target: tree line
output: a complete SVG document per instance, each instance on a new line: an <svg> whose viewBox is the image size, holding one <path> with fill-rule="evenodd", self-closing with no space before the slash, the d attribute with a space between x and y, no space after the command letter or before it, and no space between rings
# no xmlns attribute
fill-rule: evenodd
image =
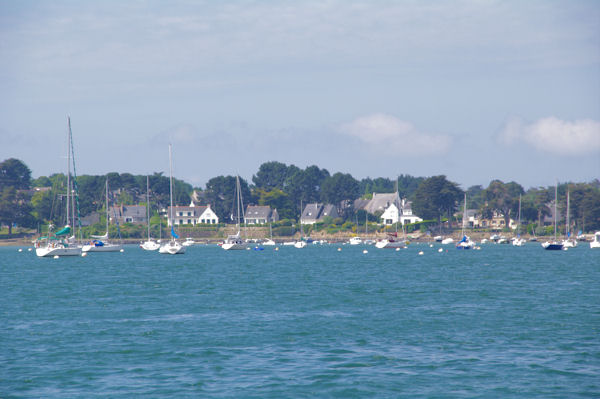
<svg viewBox="0 0 600 399"><path fill-rule="evenodd" d="M301 212L301 204L319 202L335 204L343 220L365 219L364 211L354 209L353 204L356 198L370 199L373 193L392 193L398 191L400 196L413 202L413 213L426 220L440 221L444 218L450 219L462 206L464 194L467 193L467 208L478 210L482 217L489 218L495 213L504 215L506 227L510 218L517 219L519 196L521 196L522 221L541 224L544 217L551 213L547 206L554 198L554 187L539 187L526 190L518 183L494 180L486 187L478 185L462 190L458 183L448 180L446 176L418 177L400 174L397 179L381 177L357 180L350 173L332 173L315 165L304 168L272 161L262 164L249 182L240 177L241 192L244 204L267 205L278 210L281 219L297 220ZM60 173L32 179L30 170L22 161L11 158L0 163L0 222L11 227L15 224L25 227L32 227L51 221L58 223L65 218L64 197L66 193L66 176ZM112 172L102 176L92 175L77 176L78 207L81 217L102 209L105 205L105 185L108 180L111 204L137 204L146 202L146 176ZM221 176L210 178L204 188L196 188L180 179L174 179L174 202L186 206L195 190L201 205L209 204L223 222L230 222L235 200L235 176ZM574 226L586 231L600 229L600 182L596 180L589 183L565 183L559 185L559 207L564 215L566 191L570 192L571 219ZM160 173L153 173L149 178L151 209L165 208L169 203L169 178Z"/></svg>

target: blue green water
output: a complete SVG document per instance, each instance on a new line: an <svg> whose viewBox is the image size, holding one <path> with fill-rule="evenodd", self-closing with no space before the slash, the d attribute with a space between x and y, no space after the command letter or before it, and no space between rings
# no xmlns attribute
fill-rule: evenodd
<svg viewBox="0 0 600 399"><path fill-rule="evenodd" d="M146 252L132 245L124 253L90 254L84 258L44 259L13 247L0 248L0 397L64 398L125 397L306 398L433 398L536 398L600 397L600 251L584 246L564 252L546 252L536 243L520 248L496 245L483 246L481 251L458 251L449 246L443 254L425 244L413 245L398 252L358 246L329 246L257 251L224 251L215 246L192 246L185 255L172 256Z"/></svg>

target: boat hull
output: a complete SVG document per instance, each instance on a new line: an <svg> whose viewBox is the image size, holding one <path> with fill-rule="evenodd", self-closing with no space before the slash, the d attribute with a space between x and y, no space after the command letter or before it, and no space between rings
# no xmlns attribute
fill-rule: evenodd
<svg viewBox="0 0 600 399"><path fill-rule="evenodd" d="M46 246L44 247L40 247L36 248L36 255L39 257L44 257L65 256L80 256L82 251L81 247L56 247Z"/></svg>
<svg viewBox="0 0 600 399"><path fill-rule="evenodd" d="M148 251L154 251L160 248L160 244L154 241L147 241L139 245L141 248Z"/></svg>
<svg viewBox="0 0 600 399"><path fill-rule="evenodd" d="M177 254L184 254L185 252L185 247L178 243L173 241L162 245L159 249L159 253L164 254L176 255Z"/></svg>
<svg viewBox="0 0 600 399"><path fill-rule="evenodd" d="M101 246L89 245L83 245L81 251L84 252L120 252L123 248L123 246L118 244L106 244Z"/></svg>
<svg viewBox="0 0 600 399"><path fill-rule="evenodd" d="M245 244L235 243L225 243L221 245L222 249L227 250L244 250L247 248Z"/></svg>
<svg viewBox="0 0 600 399"><path fill-rule="evenodd" d="M393 241L383 240L385 241L380 241L375 244L375 247L379 249L390 249L403 248L405 247L404 243L397 241Z"/></svg>
<svg viewBox="0 0 600 399"><path fill-rule="evenodd" d="M547 250L562 250L563 248L563 244L559 243L554 243L546 242L541 244L544 249Z"/></svg>

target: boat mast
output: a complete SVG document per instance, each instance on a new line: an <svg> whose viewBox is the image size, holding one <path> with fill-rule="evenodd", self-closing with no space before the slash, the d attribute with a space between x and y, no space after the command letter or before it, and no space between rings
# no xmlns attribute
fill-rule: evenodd
<svg viewBox="0 0 600 399"><path fill-rule="evenodd" d="M146 204L147 210L147 224L148 240L150 240L150 213L149 206L150 208L149 199L149 176L147 176L147 206Z"/></svg>
<svg viewBox="0 0 600 399"><path fill-rule="evenodd" d="M70 116L68 116L68 123L67 146L67 186L66 188L67 192L66 215L66 224L70 226L70 211L71 213L70 204L70 196L71 192L70 183L70 149L71 129Z"/></svg>
<svg viewBox="0 0 600 399"><path fill-rule="evenodd" d="M464 234L466 226L466 215L467 217L466 208L466 192L464 195L464 208L463 213L462 228L462 232L461 234L464 238Z"/></svg>
<svg viewBox="0 0 600 399"><path fill-rule="evenodd" d="M558 181L555 187L555 193L554 212L554 239L556 242L557 224L557 193Z"/></svg>
<svg viewBox="0 0 600 399"><path fill-rule="evenodd" d="M108 240L109 224L109 211L108 192L108 176L105 183L105 194L106 214L106 234Z"/></svg>
<svg viewBox="0 0 600 399"><path fill-rule="evenodd" d="M172 146L173 145L169 144L169 152L170 182L170 215L169 215L171 222L172 229L174 228L173 213L173 205L172 184ZM174 238L172 234L171 237L171 241L174 241Z"/></svg>
<svg viewBox="0 0 600 399"><path fill-rule="evenodd" d="M569 190L567 187L567 201L566 228L565 232L567 240L568 238L569 240L570 226L570 207L569 194Z"/></svg>
<svg viewBox="0 0 600 399"><path fill-rule="evenodd" d="M237 232L239 236L240 230L240 197L241 193L240 192L240 188L239 175L236 175L236 190L237 194L236 198L237 218L236 223L238 232Z"/></svg>
<svg viewBox="0 0 600 399"><path fill-rule="evenodd" d="M522 195L520 194L519 200L518 217L517 238L518 237L520 237L520 233L521 217L521 199Z"/></svg>

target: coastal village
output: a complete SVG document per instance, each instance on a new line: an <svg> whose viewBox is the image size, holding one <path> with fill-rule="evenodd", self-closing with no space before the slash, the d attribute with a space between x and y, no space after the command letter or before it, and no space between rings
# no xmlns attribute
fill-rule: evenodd
<svg viewBox="0 0 600 399"><path fill-rule="evenodd" d="M477 186L464 191L444 176L421 178L404 176L400 179L364 179L360 182L347 175L339 173L330 176L326 170L313 166L304 170L276 162L265 162L253 178L253 187L238 177L220 176L210 181L205 189L195 189L181 181L175 181L177 195L172 207L168 201L169 179L161 174L147 177L116 173L105 176L82 176L67 183L68 176L60 174L31 180L27 167L21 161L10 159L2 163L4 176L26 176L18 185L5 178L2 201L3 240L29 240L46 234L48 222L59 225L69 222L83 238L106 234L123 242L135 243L146 237L167 238L171 231L179 236L199 242L222 242L226 237L238 234L246 240L258 241L269 238L281 242L292 240L346 242L352 238L375 242L394 236L400 241L459 241L466 231L475 240L504 242L522 236L530 240L556 233L582 241L591 240L598 221L600 189L598 182L562 185L562 200L551 198L551 189L525 192L518 184L493 181L487 189ZM321 187L321 192L311 193L289 189L297 180L305 179L316 170L318 177L311 185ZM67 212L62 208L68 206L67 184L72 188L71 210ZM280 183L265 184L263 180L276 179L274 168L280 171ZM334 196L324 194L329 182ZM568 205L570 190L574 195L574 202ZM388 192L366 191L380 187ZM521 210L521 199L524 195L527 199ZM445 191L447 199L438 194Z"/></svg>

